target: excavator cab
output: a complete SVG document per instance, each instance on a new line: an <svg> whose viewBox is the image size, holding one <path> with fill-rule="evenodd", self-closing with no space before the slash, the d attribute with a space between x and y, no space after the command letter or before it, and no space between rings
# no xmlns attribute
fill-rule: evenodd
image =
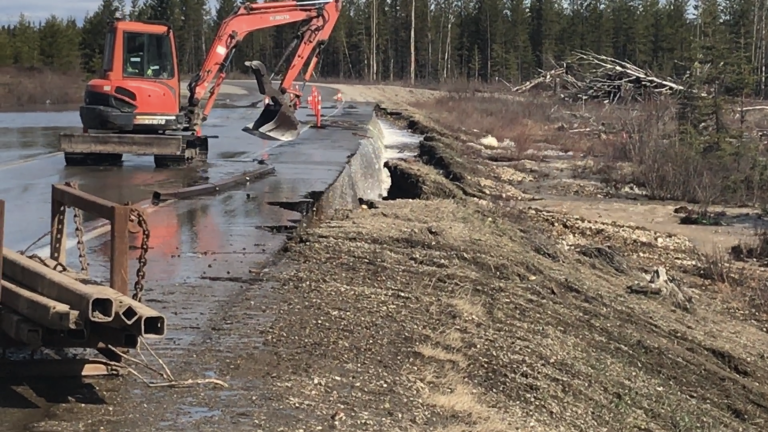
<svg viewBox="0 0 768 432"><path fill-rule="evenodd" d="M126 21L118 20L110 23L105 42L102 68L98 77L87 84L85 95L85 103L80 110L81 121L86 130L105 130L123 132L159 132L173 130L181 130L184 124L184 116L180 113L179 76L177 68L175 40L170 26L163 23Z"/></svg>

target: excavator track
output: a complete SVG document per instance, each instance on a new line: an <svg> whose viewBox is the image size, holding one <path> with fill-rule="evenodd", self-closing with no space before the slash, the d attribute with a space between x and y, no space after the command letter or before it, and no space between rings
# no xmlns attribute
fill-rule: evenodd
<svg viewBox="0 0 768 432"><path fill-rule="evenodd" d="M207 161L209 136L181 135L113 134L87 133L62 133L59 137L60 150L64 152L65 162L68 166L110 166L119 165L122 161L124 154L147 155L153 155L156 168L166 168L184 166L194 163Z"/></svg>

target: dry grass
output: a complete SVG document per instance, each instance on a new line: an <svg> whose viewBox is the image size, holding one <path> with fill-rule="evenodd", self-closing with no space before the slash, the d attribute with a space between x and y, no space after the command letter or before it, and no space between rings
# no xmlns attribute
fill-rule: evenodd
<svg viewBox="0 0 768 432"><path fill-rule="evenodd" d="M82 103L85 82L81 74L63 74L39 69L1 68L0 73L0 110L16 110L34 107L45 106L47 101L52 105L70 105Z"/></svg>
<svg viewBox="0 0 768 432"><path fill-rule="evenodd" d="M678 133L675 113L676 105L669 101L617 106L594 102L576 105L545 95L533 97L527 95L499 96L463 93L448 95L412 104L443 128L483 147L483 158L492 162L506 162L524 159L539 161L552 151L569 155L575 160L586 158L592 161L587 170L583 164L578 175L598 179L610 187L620 187L630 183L643 188L651 199L684 201L706 205L714 204L754 205L768 201L768 155L760 139L755 134L722 141L720 151L708 153L700 143L685 141ZM723 110L725 124L734 135L738 130L753 131L766 121L763 111L749 112L743 124L738 117L738 107L730 106ZM496 140L482 139L489 134Z"/></svg>
<svg viewBox="0 0 768 432"><path fill-rule="evenodd" d="M551 96L529 97L524 95L504 96L483 94L457 93L413 105L441 126L452 132L477 139L489 135L503 143L506 139L514 144L514 149L509 149L509 159L531 158L525 152L552 148L564 152L572 152L577 154L603 155L610 149L615 135L612 131L620 122L623 109L617 108L606 109L605 104L591 103L579 106L563 104Z"/></svg>
<svg viewBox="0 0 768 432"><path fill-rule="evenodd" d="M716 246L711 253L703 252L700 257L702 263L699 275L702 279L710 280L722 285L729 286L734 282L734 263L731 257L722 247Z"/></svg>
<svg viewBox="0 0 768 432"><path fill-rule="evenodd" d="M441 348L428 345L421 345L416 348L417 353L418 352L426 358L434 359L440 361L449 361L454 362L458 364L464 364L464 358L457 354L446 351Z"/></svg>
<svg viewBox="0 0 768 432"><path fill-rule="evenodd" d="M447 80L439 82L431 80L417 80L412 86L408 80L393 80L373 81L365 79L342 79L331 77L318 77L311 81L324 84L337 84L361 86L381 86L418 89L444 92L449 93L464 93L468 92L489 93L501 93L509 91L509 87L502 83L486 83L478 81L457 79L455 80Z"/></svg>

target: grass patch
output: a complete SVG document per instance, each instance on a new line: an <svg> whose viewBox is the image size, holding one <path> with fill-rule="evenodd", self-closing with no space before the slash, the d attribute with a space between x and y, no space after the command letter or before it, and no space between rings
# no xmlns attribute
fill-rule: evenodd
<svg viewBox="0 0 768 432"><path fill-rule="evenodd" d="M594 161L580 171L582 175L598 178L605 184L614 186L632 184L643 188L651 199L684 201L707 206L713 204L753 205L768 202L768 154L758 134L753 132L766 123L766 114L760 110L741 112L739 105L720 103L715 115L708 111L710 117L682 120L683 102L673 101L638 103L616 106L595 102L574 104L546 95L494 95L463 92L418 102L413 105L446 130L485 147L484 158L492 162L506 162L524 159L536 161L554 155L565 155L575 159L587 158ZM719 124L716 131L712 123Z"/></svg>
<svg viewBox="0 0 768 432"><path fill-rule="evenodd" d="M0 110L20 110L38 106L53 105L72 105L82 103L85 86L85 80L81 74L73 73L66 74L35 68L25 68L8 67L0 69Z"/></svg>

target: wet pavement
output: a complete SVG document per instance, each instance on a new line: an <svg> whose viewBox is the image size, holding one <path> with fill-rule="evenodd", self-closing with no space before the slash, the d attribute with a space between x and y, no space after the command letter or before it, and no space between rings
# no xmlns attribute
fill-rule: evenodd
<svg viewBox="0 0 768 432"><path fill-rule="evenodd" d="M342 171L349 156L355 152L374 109L371 104L356 104L350 109L327 103L323 113L330 116L327 129L306 129L295 142L284 143L264 142L239 130L257 116L258 109L215 109L206 125L206 133L222 137L211 143L210 164L204 169L155 170L152 158L126 156L123 167L106 168L66 167L60 154L15 164L11 161L55 150L55 135L62 129L54 127L40 134L39 145L8 145L6 138L0 141L0 162L5 156L9 163L0 166L1 195L6 201L6 246L17 249L24 248L48 229L51 184L71 180L79 180L81 189L110 200L137 202L149 198L153 189L192 184L206 178L215 181L259 167L253 159L265 157L276 168L276 175L214 196L169 203L147 212L151 233L144 302L167 315L168 337L151 345L171 369L186 378L214 377L220 374L222 357L205 358L215 348L247 345L251 350L261 344L256 327L250 340L214 340L218 328L235 325L237 320L208 322L212 316L221 317L230 302L237 301L242 289L263 291L262 302L253 305L253 316L247 317L250 325L269 323L268 309L269 287L258 286L250 269L263 267L282 244L301 214L282 209L326 189ZM131 377L118 380L98 379L86 384L57 384L58 391L22 384L0 386L0 430L128 430L125 421L152 418L152 423L132 424L130 430L191 430L195 424L214 421L222 404L241 404L243 396L237 385L227 390L200 388L185 400L168 393L174 390L148 388ZM91 278L108 281L109 238L104 235L87 240ZM79 269L75 249L69 249L66 264ZM332 101L336 90L318 87L325 101ZM131 250L131 284L135 273L137 249ZM67 112L54 115L66 127ZM299 110L298 120L307 120L308 110ZM138 247L140 238L134 235L131 243ZM82 402L61 405L61 400ZM54 145L44 143L49 134ZM29 118L28 123L47 121ZM0 113L0 128L5 123ZM34 136L31 128L24 133ZM255 86L247 82L238 85Z"/></svg>
<svg viewBox="0 0 768 432"><path fill-rule="evenodd" d="M220 136L210 142L209 164L203 169L155 169L153 157L125 155L122 167L69 167L64 164L63 155L57 152L57 137L60 132L76 132L80 130L78 112L0 113L0 197L6 200L5 245L15 249L23 249L50 228L50 184L68 181L78 181L82 190L115 202L138 202L149 198L154 189L170 189L223 179L253 169L253 160L262 157L276 142L263 140L241 131L243 126L253 121L260 114L260 109L243 108L239 109L214 109L204 126L206 134ZM309 121L309 109L300 109L296 116L301 121ZM326 99L330 101L335 94L330 88L319 88ZM236 82L255 93L255 82ZM324 115L334 114L335 106L326 104L328 108L323 110ZM237 102L244 103L257 96L238 96ZM310 128L299 139L311 138Z"/></svg>

